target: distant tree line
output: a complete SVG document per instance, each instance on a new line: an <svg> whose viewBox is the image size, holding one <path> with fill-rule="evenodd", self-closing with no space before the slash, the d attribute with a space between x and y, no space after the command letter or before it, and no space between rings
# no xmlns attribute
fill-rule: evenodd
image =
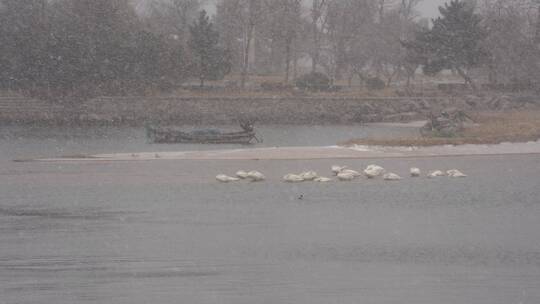
<svg viewBox="0 0 540 304"><path fill-rule="evenodd" d="M282 74L284 82L299 78L299 64L305 65L308 60L311 72L321 72L327 75L331 81L346 80L350 85L354 78L366 84L383 82L387 87L397 80L405 81L407 87L420 67L426 75L435 75L444 70L450 70L463 78L466 83L475 89L476 85L473 73L487 76L489 83L530 83L540 78L540 3L536 0L450 0L439 8L441 16L433 20L421 19L416 9L421 0L223 0L218 3L215 19L223 42L232 52L234 70L240 73L243 84L249 74Z"/></svg>
<svg viewBox="0 0 540 304"><path fill-rule="evenodd" d="M540 78L539 63L540 24L538 20L539 4L534 0L451 0L440 9L441 17L431 21L419 18L416 8L420 0L217 0L215 14L210 18L202 9L208 2L201 0L0 0L0 87L15 89L40 97L77 96L85 97L102 94L137 94L174 88L188 79L197 79L202 86L207 80L221 79L230 72L238 76L238 86L245 87L251 75L282 75L284 84L299 79L305 72L324 73L331 83L341 80L390 85L397 80L406 80L407 86L420 67L426 74L433 75L443 70L452 70L474 88L475 82L470 72L477 69L488 76L490 82L532 82Z"/></svg>
<svg viewBox="0 0 540 304"><path fill-rule="evenodd" d="M180 83L188 77L209 78L222 77L228 70L229 65L222 49L217 44L218 34L209 24L205 13L201 12L201 19L190 22L192 34L185 42L172 33L154 31L136 11L128 0L0 0L0 87L17 89L36 96L56 98L60 96L85 97L101 94L118 94L139 93L153 89L162 90ZM184 43L192 39L194 44Z"/></svg>

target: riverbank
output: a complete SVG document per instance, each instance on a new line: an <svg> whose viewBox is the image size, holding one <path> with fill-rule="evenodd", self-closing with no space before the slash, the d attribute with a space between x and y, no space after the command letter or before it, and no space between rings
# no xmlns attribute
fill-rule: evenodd
<svg viewBox="0 0 540 304"><path fill-rule="evenodd" d="M506 142L516 143L521 142L535 141L540 139L540 111L536 110L529 111L491 112L484 112L474 115L473 119L476 123L465 127L464 131L458 134L454 137L438 137L434 136L382 139L376 138L352 139L341 144L348 146L357 145L392 146L425 146L458 145L472 144L481 145L491 145Z"/></svg>
<svg viewBox="0 0 540 304"><path fill-rule="evenodd" d="M536 96L508 95L482 95L423 97L369 97L337 96L298 96L214 97L181 97L177 96L165 97L102 97L82 102L69 102L59 103L15 97L0 97L0 123L62 125L127 125L140 126L149 121L157 121L167 124L183 125L187 124L200 125L235 124L240 119L248 119L260 124L321 125L319 124L357 124L375 122L405 122L425 119L431 112L436 113L442 109L452 107L469 112L523 110L540 109L540 98Z"/></svg>

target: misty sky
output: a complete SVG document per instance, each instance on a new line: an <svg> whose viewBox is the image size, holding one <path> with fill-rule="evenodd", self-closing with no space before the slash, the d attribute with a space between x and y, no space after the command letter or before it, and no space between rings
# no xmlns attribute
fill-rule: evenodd
<svg viewBox="0 0 540 304"><path fill-rule="evenodd" d="M444 3L450 1L448 0L424 0L418 5L418 9L420 12L422 17L432 18L436 18L439 14L438 7L443 5ZM214 0L207 0L207 5L206 9L211 13L213 13L215 9L214 6Z"/></svg>
<svg viewBox="0 0 540 304"><path fill-rule="evenodd" d="M418 8L422 16L423 17L434 18L438 16L439 14L438 7L449 1L450 0L424 0L419 4ZM206 8L211 12L213 12L213 1L207 1L209 5L210 6Z"/></svg>
<svg viewBox="0 0 540 304"><path fill-rule="evenodd" d="M438 16L439 14L438 7L443 5L444 3L448 1L449 0L424 0L419 4L418 8L422 15L422 16L430 18L434 18Z"/></svg>

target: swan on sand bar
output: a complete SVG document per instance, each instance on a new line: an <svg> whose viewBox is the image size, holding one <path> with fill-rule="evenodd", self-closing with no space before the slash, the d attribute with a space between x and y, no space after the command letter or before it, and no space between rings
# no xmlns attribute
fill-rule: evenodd
<svg viewBox="0 0 540 304"><path fill-rule="evenodd" d="M345 169L340 172L341 173L347 174L351 174L355 177L358 177L362 175L357 171L349 169Z"/></svg>
<svg viewBox="0 0 540 304"><path fill-rule="evenodd" d="M343 171L339 173L338 172L337 176L340 181L350 181L354 180L357 176L351 172L345 172ZM354 170L349 170L352 171Z"/></svg>
<svg viewBox="0 0 540 304"><path fill-rule="evenodd" d="M314 171L307 171L299 174L299 175L303 180L308 181L312 181L318 177L318 174Z"/></svg>
<svg viewBox="0 0 540 304"><path fill-rule="evenodd" d="M261 173L257 171L251 171L247 173L247 178L254 182L262 181L265 180L265 176Z"/></svg>
<svg viewBox="0 0 540 304"><path fill-rule="evenodd" d="M418 168L414 168L414 167L410 169L410 173L411 177L419 177L421 174L421 170Z"/></svg>
<svg viewBox="0 0 540 304"><path fill-rule="evenodd" d="M431 172L427 175L428 178L432 178L445 176L445 173L440 170L436 170Z"/></svg>
<svg viewBox="0 0 540 304"><path fill-rule="evenodd" d="M446 172L449 177L467 177L467 175L466 175L460 171L456 169L451 169Z"/></svg>
<svg viewBox="0 0 540 304"><path fill-rule="evenodd" d="M239 181L239 178L231 177L224 174L220 174L216 176L216 180L221 181L219 182L227 183L237 181Z"/></svg>
<svg viewBox="0 0 540 304"><path fill-rule="evenodd" d="M331 171L332 171L334 175L337 175L342 171L348 168L346 167L348 166L344 166L334 165L331 167Z"/></svg>
<svg viewBox="0 0 540 304"><path fill-rule="evenodd" d="M374 178L381 175L381 174L385 173L385 169L377 165L370 165L364 170L364 174L365 174L367 178Z"/></svg>
<svg viewBox="0 0 540 304"><path fill-rule="evenodd" d="M284 176L283 179L286 182L293 183L297 183L306 181L323 182L328 182L332 181L332 179L324 177L320 177L313 171L307 171L309 172L304 172L300 174L293 174L291 173Z"/></svg>
<svg viewBox="0 0 540 304"><path fill-rule="evenodd" d="M295 174L288 174L284 176L283 179L286 182L294 183L303 182L305 180L302 176Z"/></svg>
<svg viewBox="0 0 540 304"><path fill-rule="evenodd" d="M387 181L397 181L403 179L400 176L394 173L388 173L383 175L383 179Z"/></svg>
<svg viewBox="0 0 540 304"><path fill-rule="evenodd" d="M245 179L248 178L248 172L244 171L245 170L241 170L237 172L236 171L236 176L241 179Z"/></svg>
<svg viewBox="0 0 540 304"><path fill-rule="evenodd" d="M319 182L323 183L327 182L331 182L332 180L331 178L323 177L318 177L314 179L315 182Z"/></svg>

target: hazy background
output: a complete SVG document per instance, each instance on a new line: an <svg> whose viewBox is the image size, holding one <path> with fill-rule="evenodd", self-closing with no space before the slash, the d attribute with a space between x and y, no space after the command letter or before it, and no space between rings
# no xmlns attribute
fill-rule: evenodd
<svg viewBox="0 0 540 304"><path fill-rule="evenodd" d="M442 5L449 0L424 0L418 5L418 9L423 17L434 18L438 16L439 14L438 7ZM214 4L215 0L208 0L207 10L214 14L215 11Z"/></svg>
<svg viewBox="0 0 540 304"><path fill-rule="evenodd" d="M419 4L419 10L421 14L425 17L434 18L438 16L439 14L438 7L442 5L447 1L445 0L425 0Z"/></svg>

